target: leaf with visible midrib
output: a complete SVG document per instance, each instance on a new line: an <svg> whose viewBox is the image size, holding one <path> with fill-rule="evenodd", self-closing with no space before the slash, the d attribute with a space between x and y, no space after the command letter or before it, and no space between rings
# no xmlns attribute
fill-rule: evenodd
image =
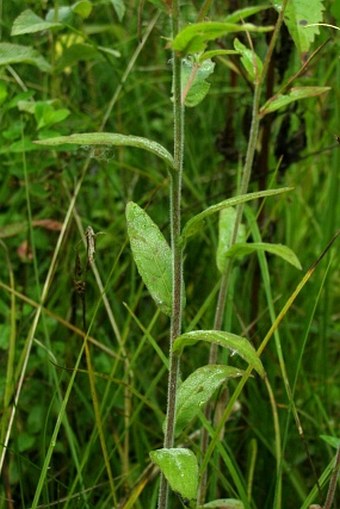
<svg viewBox="0 0 340 509"><path fill-rule="evenodd" d="M170 316L172 307L172 255L171 250L166 240L156 224L152 220L145 211L133 202L129 202L126 207L126 214L128 233L133 257L138 269L138 271L156 304L164 313Z"/></svg>
<svg viewBox="0 0 340 509"><path fill-rule="evenodd" d="M39 145L58 146L69 144L78 145L90 145L127 146L143 149L152 153L164 160L172 169L174 166L174 161L172 155L160 144L146 138L132 135L125 135L118 133L109 133L105 132L95 133L86 133L74 134L67 136L60 136L37 141L33 142Z"/></svg>
<svg viewBox="0 0 340 509"><path fill-rule="evenodd" d="M214 330L197 330L185 333L177 337L174 342L173 348L173 352L181 353L184 347L190 346L195 344L199 341L205 341L210 343L214 343L220 346L228 349L237 354L247 362L263 377L265 373L262 363L253 347L245 337L239 336L229 332Z"/></svg>
<svg viewBox="0 0 340 509"><path fill-rule="evenodd" d="M167 480L172 490L181 495L181 497L190 501L195 500L197 495L198 479L198 465L196 457L191 450L184 448L165 448L150 452L150 457L153 463L157 464Z"/></svg>
<svg viewBox="0 0 340 509"><path fill-rule="evenodd" d="M15 20L12 27L11 34L13 36L25 34L30 33L34 33L47 30L54 28L58 28L62 26L60 22L54 22L46 21L34 13L31 9L27 9L20 14Z"/></svg>
<svg viewBox="0 0 340 509"><path fill-rule="evenodd" d="M176 412L176 436L197 416L200 410L209 400L217 389L227 379L241 376L243 371L235 367L224 365L208 364L197 369L186 378L179 387L177 395Z"/></svg>
<svg viewBox="0 0 340 509"><path fill-rule="evenodd" d="M256 243L239 243L232 246L224 255L226 257L242 257L249 254L260 251L265 251L272 254L278 256L295 267L300 270L302 269L301 265L297 257L293 251L285 245L279 244L275 244L260 242Z"/></svg>

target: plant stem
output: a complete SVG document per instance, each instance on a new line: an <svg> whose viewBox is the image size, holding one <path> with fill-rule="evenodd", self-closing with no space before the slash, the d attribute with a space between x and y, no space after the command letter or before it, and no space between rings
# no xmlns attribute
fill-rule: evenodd
<svg viewBox="0 0 340 509"><path fill-rule="evenodd" d="M261 118L259 114L262 88L277 39L282 25L284 12L288 0L284 0L268 49L264 62L262 71L256 78L254 90L252 112L252 118L245 162L242 174L241 184L238 194L247 194L253 164ZM229 288L230 278L232 272L233 260L229 259L222 277L217 302L214 323L214 329L218 330L222 329L225 306ZM240 226L244 208L244 204L240 204L236 210L236 217L231 242L231 246L235 244ZM198 502L202 505L205 499L207 483L207 472L205 471L202 475L198 498ZM202 456L207 451L209 437L207 430L203 430L201 444ZM218 349L216 344L212 344L210 350L209 359L209 363L214 364L217 362L217 357ZM206 418L211 421L212 408L209 404L206 410Z"/></svg>
<svg viewBox="0 0 340 509"><path fill-rule="evenodd" d="M173 354L173 343L176 337L181 333L182 319L182 296L183 292L182 283L182 248L180 240L181 226L181 195L183 160L184 132L184 105L181 99L181 59L173 50L172 60L173 86L174 141L174 169L171 175L170 206L171 239L172 255L172 309L170 333L169 368L167 406L166 427L164 439L164 448L171 448L174 444L176 397L179 369L179 356ZM168 483L162 474L158 502L158 509L166 509L168 505ZM175 37L179 30L179 22L180 12L178 0L174 0L172 4L172 37Z"/></svg>
<svg viewBox="0 0 340 509"><path fill-rule="evenodd" d="M323 509L331 509L333 502L338 478L340 469L340 445L337 449L335 460L334 468L332 473L328 490L326 500L324 504Z"/></svg>

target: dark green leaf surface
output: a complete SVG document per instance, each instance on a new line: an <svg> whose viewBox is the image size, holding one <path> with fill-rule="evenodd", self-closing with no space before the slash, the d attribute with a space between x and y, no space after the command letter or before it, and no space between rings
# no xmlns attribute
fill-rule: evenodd
<svg viewBox="0 0 340 509"><path fill-rule="evenodd" d="M170 316L172 305L172 257L171 250L167 242L157 226L143 209L133 202L129 202L126 207L126 215L128 232L132 253L139 272L153 299L162 312Z"/></svg>
<svg viewBox="0 0 340 509"><path fill-rule="evenodd" d="M189 424L199 412L201 407L206 404L220 385L229 378L239 377L243 374L242 370L230 366L222 365L216 365L210 364L196 369L187 379L183 381L179 388L177 396L176 417L176 435L180 434L187 424Z"/></svg>
<svg viewBox="0 0 340 509"><path fill-rule="evenodd" d="M202 22L189 25L182 29L173 41L172 46L174 50L180 52L185 55L192 54L204 51L208 42L208 41L217 39L231 33L247 31L264 32L272 30L272 27L258 27L252 24L247 23L240 25L234 23L216 22Z"/></svg>

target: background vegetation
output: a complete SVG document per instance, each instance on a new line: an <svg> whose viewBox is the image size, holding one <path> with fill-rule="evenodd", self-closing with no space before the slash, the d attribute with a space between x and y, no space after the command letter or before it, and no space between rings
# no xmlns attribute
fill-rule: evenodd
<svg viewBox="0 0 340 509"><path fill-rule="evenodd" d="M169 239L168 175L163 162L147 152L123 147L60 147L46 151L32 141L77 132L116 132L147 137L172 150L173 138L171 79L170 23L166 2L103 1L59 2L1 2L0 84L1 150L0 233L1 242L0 299L1 492L0 507L154 508L157 504L158 472L150 463L149 451L162 447L167 385L169 319L156 308L139 276L129 248L124 208L131 199L145 209ZM339 257L334 243L280 325L281 350L306 442L302 441L293 417L279 361L278 343L271 341L261 358L273 391L274 405L263 382L256 376L248 382L224 430L220 446L210 461L207 499L238 498L249 508L302 508L325 499L339 428ZM249 190L289 186L295 190L252 205L264 241L287 244L298 255L303 273L279 258L268 256L272 297L269 305L256 256L247 257L234 267L223 329L247 336L257 348L271 325L270 304L279 312L309 266L317 260L339 226L339 85L340 81L339 36L335 28L321 27L308 51L300 52L284 24L267 74L263 102L307 64L291 84L331 87L328 93L288 105L265 117L261 126ZM217 56L208 96L195 107L186 109L182 210L184 223L206 207L236 194L249 134L253 87L237 56ZM183 330L213 328L219 277L215 256L218 240L218 220L214 215L187 246L184 269L186 296ZM208 348L202 346L184 352L181 368L182 379L208 360ZM213 1L206 18L221 21L232 11L249 6L249 1ZM202 426L197 418L176 441L189 447L199 456L200 442L196 432ZM340 3L320 0L325 23L340 26ZM89 224L97 234L95 266L89 265L84 233ZM202 4L189 0L181 6L182 25L196 21ZM274 25L278 14L271 7L248 18L257 25ZM257 53L263 58L269 39L265 32L250 35ZM210 43L212 48L233 49L233 34ZM37 27L38 20L17 18L29 8L47 24ZM217 414L228 396L225 386L215 397ZM276 446L279 440L283 461L278 471ZM170 507L182 507L182 502L173 495ZM316 477L321 477L321 494L315 487ZM90 338L84 353L82 349L86 333ZM242 360L231 358L234 365L244 367ZM282 480L282 501L276 497ZM249 46L246 34L237 38Z"/></svg>

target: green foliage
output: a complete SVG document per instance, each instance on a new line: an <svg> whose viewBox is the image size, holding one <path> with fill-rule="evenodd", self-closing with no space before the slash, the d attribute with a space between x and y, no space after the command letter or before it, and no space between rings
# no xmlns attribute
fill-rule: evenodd
<svg viewBox="0 0 340 509"><path fill-rule="evenodd" d="M293 40L300 53L308 51L315 38L315 36L319 34L319 28L316 26L307 26L310 25L320 23L322 19L325 8L323 0L290 0L287 4L284 15L284 19L290 34ZM281 0L273 2L276 9L280 9L282 4Z"/></svg>
<svg viewBox="0 0 340 509"><path fill-rule="evenodd" d="M139 207L136 203L131 202L126 205L126 215L127 225L132 253L140 274L152 297L161 311L170 316L172 308L172 259L171 250L167 242L157 226L151 219L145 211Z"/></svg>
<svg viewBox="0 0 340 509"><path fill-rule="evenodd" d="M197 342L203 341L216 344L231 351L233 355L237 354L247 362L257 371L260 376L264 376L264 368L254 349L247 339L225 331L209 330L198 330L194 331L188 332L177 337L174 343L173 349L175 353L180 353L186 347L196 345Z"/></svg>
<svg viewBox="0 0 340 509"><path fill-rule="evenodd" d="M32 507L157 509L160 469L170 481L169 507L302 509L324 504L339 442L336 415L339 398L337 356L340 331L336 320L339 297L338 249L334 243L322 259L321 255L338 227L340 147L335 138L339 133L339 2L290 0L269 61L268 54L281 2L269 5L252 2L234 2L235 12L223 2L180 2L179 34L171 35L170 1L152 0L134 5L123 0L31 2L10 1L2 5L0 56L1 153L0 220L0 331L0 507ZM185 100L184 126L185 138L173 151L174 126L173 59L181 60L181 101ZM167 375L174 363L180 378L171 388L176 416L174 447L162 449L167 397ZM172 318L174 276L177 287L186 285L186 305ZM180 200L179 228L172 243L174 209ZM319 495L306 450L306 445L322 488ZM227 279L225 307L218 294ZM237 233L234 216L244 208ZM250 166L249 182L244 182L244 167ZM175 182L181 192L169 196ZM178 176L183 148L183 176ZM215 317L219 307L223 310L220 323ZM306 273L295 271L300 262ZM175 263L183 256L183 268ZM176 340L171 333L180 330Z"/></svg>
<svg viewBox="0 0 340 509"><path fill-rule="evenodd" d="M236 368L230 366L210 364L197 369L186 378L180 385L177 396L176 415L176 435L179 435L183 430L198 414L201 408L208 402L215 392L223 383L229 379L241 376L243 372Z"/></svg>
<svg viewBox="0 0 340 509"><path fill-rule="evenodd" d="M196 457L193 452L188 449L182 448L172 448L168 449L165 448L150 452L151 461L157 464L168 481L172 489L184 499L190 502L196 499L197 488L198 486L198 466Z"/></svg>

